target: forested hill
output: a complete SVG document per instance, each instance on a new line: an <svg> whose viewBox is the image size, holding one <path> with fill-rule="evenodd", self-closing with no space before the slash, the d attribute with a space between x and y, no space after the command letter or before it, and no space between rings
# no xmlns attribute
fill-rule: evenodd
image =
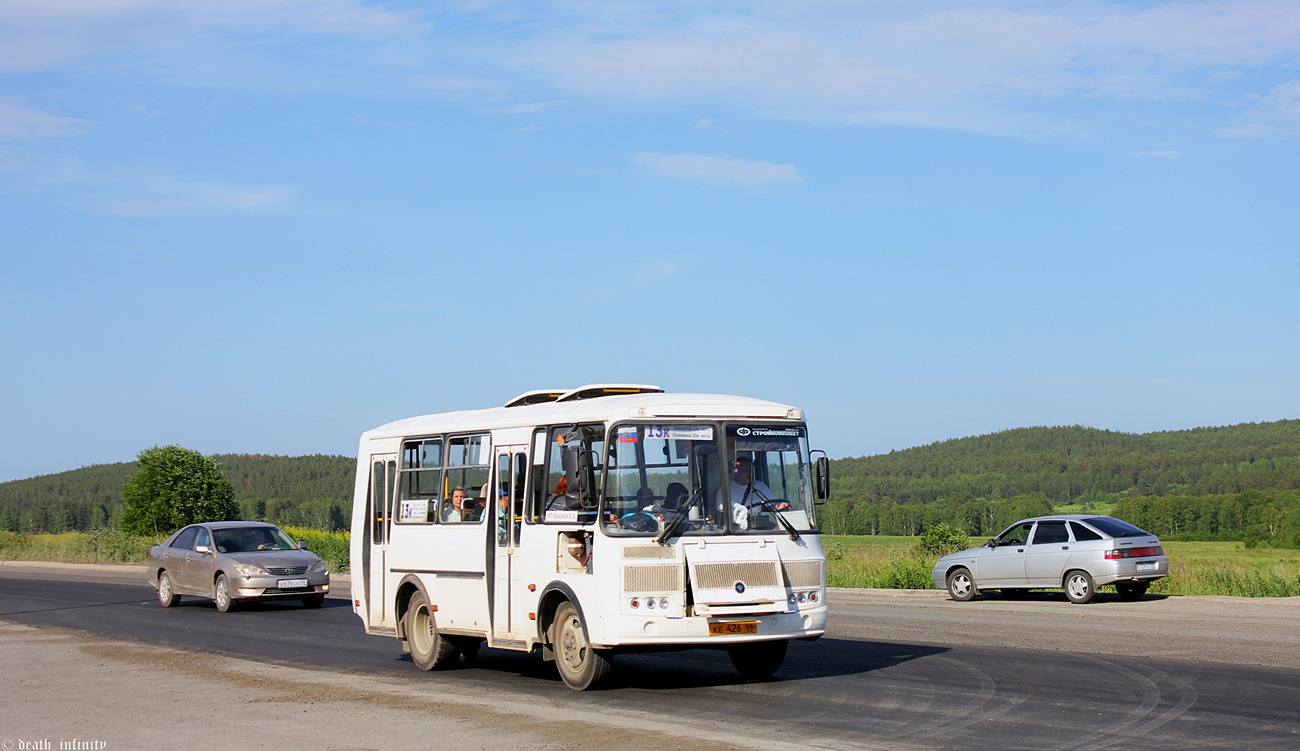
<svg viewBox="0 0 1300 751"><path fill-rule="evenodd" d="M1131 434L1076 426L1022 428L981 436L956 439L875 456L842 459L833 462L834 496L854 500L891 499L899 504L963 498L1005 498L1039 492L1055 503L1112 499L1115 494L1146 496L1182 495L1199 496L1261 490L1291 490L1300 488L1300 419L1142 434Z"/></svg>
<svg viewBox="0 0 1300 751"><path fill-rule="evenodd" d="M929 524L944 520L975 534L989 534L1016 519L1050 511L1053 504L1116 503L1114 513L1160 534L1195 534L1200 539L1288 539L1300 546L1300 419L1135 435L1081 427L1036 427L952 440L876 456L840 459L832 462L832 500L821 513L823 528L832 533L915 534ZM347 527L355 458L339 456L218 455L213 457L233 484L242 517L288 524L338 530ZM0 484L0 529L21 532L81 530L115 525L122 505L120 488L135 470L134 462L95 466Z"/></svg>
<svg viewBox="0 0 1300 751"><path fill-rule="evenodd" d="M353 457L318 455L294 457L264 455L228 454L212 456L229 480L246 518L270 518L282 523L336 529L347 518L356 463ZM137 468L134 462L98 465L27 479L0 483L0 529L23 532L81 530L114 524L122 504L121 487Z"/></svg>

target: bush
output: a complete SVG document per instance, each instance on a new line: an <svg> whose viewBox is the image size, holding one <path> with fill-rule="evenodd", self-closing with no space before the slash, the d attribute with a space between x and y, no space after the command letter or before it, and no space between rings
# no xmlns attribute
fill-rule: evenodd
<svg viewBox="0 0 1300 751"><path fill-rule="evenodd" d="M969 539L965 532L943 523L938 523L927 528L915 540L913 544L914 549L918 554L937 558L969 548Z"/></svg>
<svg viewBox="0 0 1300 751"><path fill-rule="evenodd" d="M309 550L324 560L332 573L345 573L349 571L350 537L349 532L330 532L302 527L288 526L283 529L296 540L306 542Z"/></svg>

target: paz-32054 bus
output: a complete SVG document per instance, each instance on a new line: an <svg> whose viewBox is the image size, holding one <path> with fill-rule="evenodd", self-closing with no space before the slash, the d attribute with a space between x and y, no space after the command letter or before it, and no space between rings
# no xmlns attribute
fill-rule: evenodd
<svg viewBox="0 0 1300 751"><path fill-rule="evenodd" d="M368 633L400 638L416 666L426 670L470 663L481 646L526 651L539 650L572 689L591 689L609 677L616 652L669 648L724 648L743 677L764 678L780 668L790 639L816 639L826 629L825 558L817 532L814 499L825 499L829 482L826 455L810 451L802 410L753 398L706 394L672 394L647 385L593 385L579 388L529 391L499 408L451 412L400 420L368 431L361 436L353 509L351 559L353 607Z"/></svg>

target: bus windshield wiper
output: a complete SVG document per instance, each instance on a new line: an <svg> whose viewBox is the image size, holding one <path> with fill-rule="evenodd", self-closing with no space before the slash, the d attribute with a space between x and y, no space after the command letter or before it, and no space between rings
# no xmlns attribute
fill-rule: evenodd
<svg viewBox="0 0 1300 751"><path fill-rule="evenodd" d="M770 499L766 498L759 494L756 488L754 494L763 508L774 516L786 530L790 539L795 541L802 538L796 529L772 504Z"/></svg>
<svg viewBox="0 0 1300 751"><path fill-rule="evenodd" d="M671 521L653 540L657 543L663 544L670 539L687 520L691 509L695 504L697 499L702 498L703 494L703 488L696 488L684 505L677 509L678 516Z"/></svg>

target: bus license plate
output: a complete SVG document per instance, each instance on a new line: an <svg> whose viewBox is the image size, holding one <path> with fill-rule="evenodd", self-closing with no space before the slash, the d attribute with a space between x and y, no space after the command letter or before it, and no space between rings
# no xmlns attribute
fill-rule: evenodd
<svg viewBox="0 0 1300 751"><path fill-rule="evenodd" d="M278 588L283 589L302 588L308 586L308 580L304 579L287 579L285 580L279 580L277 583Z"/></svg>
<svg viewBox="0 0 1300 751"><path fill-rule="evenodd" d="M710 635L753 634L757 633L757 621L748 621L746 622L735 622L713 623L709 623L709 631Z"/></svg>
<svg viewBox="0 0 1300 751"><path fill-rule="evenodd" d="M1136 564L1136 570L1141 571L1150 571L1158 569L1158 564L1155 562L1142 562Z"/></svg>

